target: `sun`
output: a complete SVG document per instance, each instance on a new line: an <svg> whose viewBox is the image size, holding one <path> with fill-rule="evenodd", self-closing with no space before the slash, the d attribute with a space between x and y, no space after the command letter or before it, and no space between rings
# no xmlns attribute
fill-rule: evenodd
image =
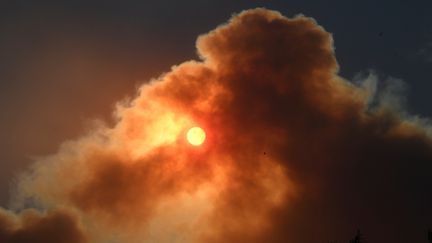
<svg viewBox="0 0 432 243"><path fill-rule="evenodd" d="M198 127L193 127L189 129L187 133L187 139L190 144L196 146L198 146L204 143L206 136L205 132L202 128Z"/></svg>

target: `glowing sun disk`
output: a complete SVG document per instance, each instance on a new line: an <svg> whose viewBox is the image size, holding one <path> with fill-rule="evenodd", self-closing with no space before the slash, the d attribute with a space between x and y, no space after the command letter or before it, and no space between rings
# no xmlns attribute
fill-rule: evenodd
<svg viewBox="0 0 432 243"><path fill-rule="evenodd" d="M187 139L189 143L195 146L198 146L202 144L205 140L206 136L205 132L202 128L198 127L193 127L187 131Z"/></svg>

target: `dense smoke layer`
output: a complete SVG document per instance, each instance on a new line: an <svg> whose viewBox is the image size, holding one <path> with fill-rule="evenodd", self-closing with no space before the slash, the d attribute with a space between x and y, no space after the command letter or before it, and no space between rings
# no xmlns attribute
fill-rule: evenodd
<svg viewBox="0 0 432 243"><path fill-rule="evenodd" d="M74 217L69 213L63 210L57 210L42 214L34 210L30 209L23 211L17 216L0 208L0 242L15 243L38 242L78 243L87 241L81 230L80 225Z"/></svg>
<svg viewBox="0 0 432 243"><path fill-rule="evenodd" d="M410 242L412 238L421 240L422 228L432 224L431 195L432 148L427 130L412 119L407 119L387 105L370 105L373 92L364 85L355 85L339 77L331 36L311 18L300 16L289 19L273 11L254 9L237 14L226 24L198 38L197 47L202 61L191 61L180 64L159 78L143 85L134 100L119 103L115 115L118 123L113 127L101 126L79 139L65 143L57 154L36 162L29 173L24 174L19 180L16 208L21 209L32 203L45 210L44 214L28 208L18 215L2 209L0 216L0 242L204 242L208 243L237 242L275 242L308 243L345 239L359 227L376 242ZM206 131L207 138L203 146L191 146L185 139L186 130L198 125Z"/></svg>

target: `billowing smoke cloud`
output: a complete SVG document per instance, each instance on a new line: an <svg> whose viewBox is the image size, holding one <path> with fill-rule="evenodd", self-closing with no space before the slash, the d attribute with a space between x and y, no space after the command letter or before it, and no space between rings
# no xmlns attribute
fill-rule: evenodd
<svg viewBox="0 0 432 243"><path fill-rule="evenodd" d="M426 129L385 105L370 105L373 93L366 85L355 85L339 77L331 36L311 18L300 16L290 19L272 11L256 8L234 16L230 22L198 38L197 47L202 61L189 61L174 67L171 71L141 87L136 98L119 104L115 114L118 123L113 127L100 126L80 139L65 143L58 153L35 163L31 170L20 178L17 191L16 211L32 205L47 212L38 214L31 208L18 215L3 210L0 219L0 241L7 242L278 242L305 243L347 239L359 227L375 242L421 242L423 229L432 223L431 197L432 146ZM206 131L207 139L202 146L192 146L185 140L187 129L198 125Z"/></svg>
<svg viewBox="0 0 432 243"><path fill-rule="evenodd" d="M24 211L18 216L4 210L0 209L0 242L16 243L35 242L54 242L75 243L86 242L85 237L81 231L79 224L73 216L64 210L57 210L43 214L43 215L36 211L31 209Z"/></svg>

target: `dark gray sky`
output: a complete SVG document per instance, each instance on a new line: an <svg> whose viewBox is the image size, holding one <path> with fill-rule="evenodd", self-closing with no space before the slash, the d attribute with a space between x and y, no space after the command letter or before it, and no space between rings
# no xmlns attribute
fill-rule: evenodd
<svg viewBox="0 0 432 243"><path fill-rule="evenodd" d="M15 175L28 166L34 157L55 152L62 141L76 137L88 128L93 118L102 118L108 121L116 101L133 95L138 85L169 70L171 66L190 59L196 59L195 40L197 36L210 30L227 20L232 14L248 8L263 7L279 11L289 17L300 13L315 18L320 25L333 34L337 56L342 76L350 79L357 73L375 69L381 79L392 77L401 79L407 83L407 109L409 113L428 117L432 116L430 91L432 86L432 0L396 1L376 1L372 0L358 1L224 1L197 0L193 1L34 1L10 0L0 2L0 113L0 135L0 205L6 206L9 198L9 189Z"/></svg>

